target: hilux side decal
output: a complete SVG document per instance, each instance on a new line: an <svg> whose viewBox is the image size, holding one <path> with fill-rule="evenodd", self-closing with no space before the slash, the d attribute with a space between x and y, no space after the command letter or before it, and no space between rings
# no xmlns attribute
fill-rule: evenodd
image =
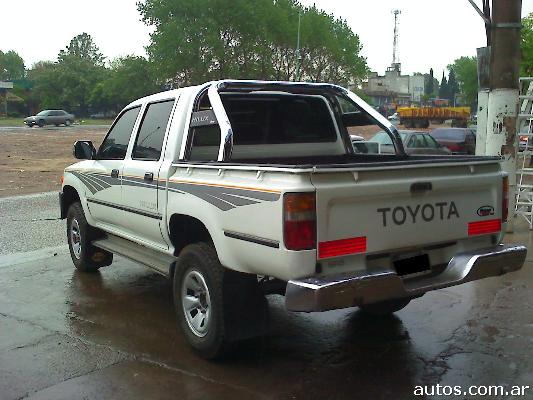
<svg viewBox="0 0 533 400"><path fill-rule="evenodd" d="M281 196L280 192L274 191L263 191L259 189L191 182L172 180L168 181L168 191L182 194L187 193L197 197L209 203L223 211L227 211L237 207L260 203L277 201ZM121 179L97 172L84 172L71 170L65 172L70 172L82 182L93 195L112 186L121 185ZM146 182L143 177L122 176L122 185L146 187L153 189L165 189L165 179L158 182Z"/></svg>

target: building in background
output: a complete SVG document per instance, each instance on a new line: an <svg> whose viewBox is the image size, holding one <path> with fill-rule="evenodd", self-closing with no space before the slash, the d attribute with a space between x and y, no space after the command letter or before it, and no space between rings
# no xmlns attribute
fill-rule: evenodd
<svg viewBox="0 0 533 400"><path fill-rule="evenodd" d="M392 63L383 76L379 76L377 72L372 72L367 81L363 83L363 92L370 97L374 106L381 108L390 108L394 109L399 106L408 106L414 103L419 104L423 99L427 76L422 74L408 75L401 75L401 63ZM438 88L438 83L435 79L437 86Z"/></svg>

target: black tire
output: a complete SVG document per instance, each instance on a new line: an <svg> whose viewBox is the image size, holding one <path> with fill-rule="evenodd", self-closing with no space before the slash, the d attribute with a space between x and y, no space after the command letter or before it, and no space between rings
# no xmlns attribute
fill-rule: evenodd
<svg viewBox="0 0 533 400"><path fill-rule="evenodd" d="M39 120L37 124L40 128L44 127L45 125L45 121L43 120Z"/></svg>
<svg viewBox="0 0 533 400"><path fill-rule="evenodd" d="M72 121L67 119L65 122L65 126L67 126L67 127L71 125Z"/></svg>
<svg viewBox="0 0 533 400"><path fill-rule="evenodd" d="M404 298L398 299L384 301L379 303L369 304L360 306L361 311L368 314L373 315L387 315L399 311L407 306L410 302L412 298Z"/></svg>
<svg viewBox="0 0 533 400"><path fill-rule="evenodd" d="M102 236L101 231L92 227L87 223L82 206L79 202L75 202L69 208L67 215L67 236L71 258L77 270L84 272L95 272L100 268L111 264L113 259L113 254L92 245L92 241Z"/></svg>
<svg viewBox="0 0 533 400"><path fill-rule="evenodd" d="M240 340L247 339L258 336L265 332L267 324L266 317L267 313L266 299L260 290L255 275L243 274L226 269L220 264L214 245L206 243L196 243L186 246L181 252L177 262L173 279L173 294L175 309L179 324L190 346L202 357L206 359L216 359L228 354L234 343ZM200 289L196 293L194 281ZM197 315L199 320L194 321ZM188 305L188 311L184 310Z"/></svg>
<svg viewBox="0 0 533 400"><path fill-rule="evenodd" d="M55 123L57 124L53 124L57 127L59 127L59 124Z"/></svg>

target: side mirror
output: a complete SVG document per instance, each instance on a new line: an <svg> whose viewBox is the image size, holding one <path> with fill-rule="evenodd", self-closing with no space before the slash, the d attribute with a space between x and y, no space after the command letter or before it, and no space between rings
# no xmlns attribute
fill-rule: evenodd
<svg viewBox="0 0 533 400"><path fill-rule="evenodd" d="M76 159L86 160L90 160L95 158L96 154L96 150L92 142L93 141L84 140L80 141L76 141L73 147L73 154Z"/></svg>

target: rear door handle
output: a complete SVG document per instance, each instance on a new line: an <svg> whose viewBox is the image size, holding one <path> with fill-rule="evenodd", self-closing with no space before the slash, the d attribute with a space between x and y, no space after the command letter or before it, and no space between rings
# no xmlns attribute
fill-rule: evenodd
<svg viewBox="0 0 533 400"><path fill-rule="evenodd" d="M144 179L145 181L149 181L150 182L154 180L154 174L151 172L146 172L144 175Z"/></svg>
<svg viewBox="0 0 533 400"><path fill-rule="evenodd" d="M118 178L119 174L119 170L117 169L113 169L111 172L111 177L114 178Z"/></svg>

